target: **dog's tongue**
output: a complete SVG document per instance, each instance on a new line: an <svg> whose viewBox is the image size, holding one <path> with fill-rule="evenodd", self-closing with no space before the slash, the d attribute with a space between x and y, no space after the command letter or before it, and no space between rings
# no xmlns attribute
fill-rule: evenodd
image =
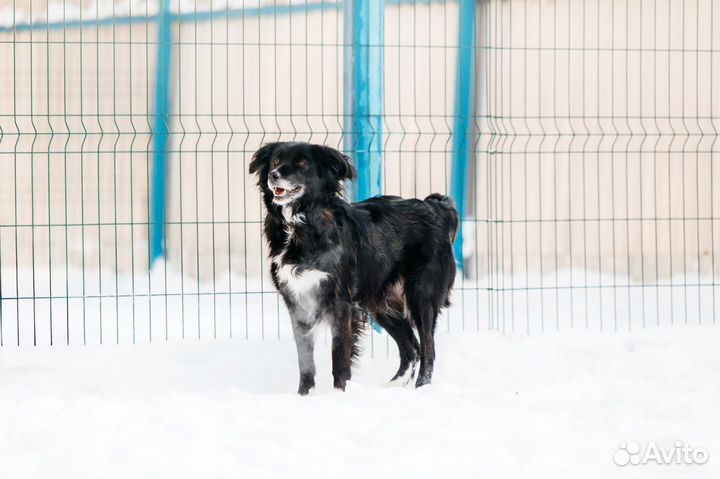
<svg viewBox="0 0 720 479"><path fill-rule="evenodd" d="M279 188L274 188L274 194L277 196L284 195L285 191L285 189L281 188L277 187Z"/></svg>

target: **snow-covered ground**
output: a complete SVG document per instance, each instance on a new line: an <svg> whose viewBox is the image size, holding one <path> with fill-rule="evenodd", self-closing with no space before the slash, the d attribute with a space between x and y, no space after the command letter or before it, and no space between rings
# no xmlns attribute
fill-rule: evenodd
<svg viewBox="0 0 720 479"><path fill-rule="evenodd" d="M475 284L461 279L456 285L453 308L439 319L438 362L433 386L418 390L387 387L386 383L396 368L395 348L383 332L366 337L366 351L345 394L331 388L329 341L325 332L318 333L318 390L309 398L296 397L297 374L296 357L287 313L267 280L236 275L207 283L181 274L170 264L158 263L151 274L128 275L73 268L2 270L2 346L0 350L0 476L178 476L355 477L382 476L459 477L498 476L706 477L720 474L720 331L716 319L720 289L680 284L705 284L713 278L683 277L659 287L626 287L629 281L581 271L565 271L544 278L524 275ZM674 448L677 442L709 452L705 465L617 465L612 461L620 445L633 441L644 447ZM489 290L490 286L515 289L507 294ZM539 285L545 288L530 294L521 288ZM548 285L573 285L577 288L554 289Z"/></svg>
<svg viewBox="0 0 720 479"><path fill-rule="evenodd" d="M531 336L512 336L491 332L438 333L438 360L434 385L418 390L386 387L385 383L396 367L395 357L379 351L362 359L345 394L331 388L329 346L321 339L317 354L319 387L310 397L296 397L296 362L293 342L288 339L258 341L235 339L173 341L149 344L74 347L0 348L0 477L30 476L103 477L160 475L164 477L345 477L719 477L720 462L720 327L682 327L649 329L630 333L565 332ZM612 461L620 446L629 441L670 449L678 442L707 450L710 459L703 465L617 465Z"/></svg>

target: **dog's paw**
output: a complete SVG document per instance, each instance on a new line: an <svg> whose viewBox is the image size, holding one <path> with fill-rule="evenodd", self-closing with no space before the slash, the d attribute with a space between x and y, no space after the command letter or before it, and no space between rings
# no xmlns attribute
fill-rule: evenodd
<svg viewBox="0 0 720 479"><path fill-rule="evenodd" d="M417 379L415 385L416 388L420 388L431 384L431 375L427 374L420 374Z"/></svg>
<svg viewBox="0 0 720 479"><path fill-rule="evenodd" d="M348 383L349 383L349 380L338 378L337 377L334 381L334 388L339 391L345 391Z"/></svg>
<svg viewBox="0 0 720 479"><path fill-rule="evenodd" d="M400 377L390 380L387 384L386 382L386 387L395 388L402 388L407 387L408 382L404 377Z"/></svg>
<svg viewBox="0 0 720 479"><path fill-rule="evenodd" d="M410 369L400 376L396 376L387 383L387 387L405 387L412 378L412 375Z"/></svg>
<svg viewBox="0 0 720 479"><path fill-rule="evenodd" d="M394 378L389 381L388 386L393 387L407 387L412 381L415 375L416 370L417 360L408 366L404 373L400 374L396 374Z"/></svg>
<svg viewBox="0 0 720 479"><path fill-rule="evenodd" d="M337 389L335 390L339 393L350 393L362 391L367 388L362 384L348 380L346 383L345 388L344 390Z"/></svg>
<svg viewBox="0 0 720 479"><path fill-rule="evenodd" d="M301 379L298 389L297 393L302 396L307 395L314 389L315 385L314 380L306 379Z"/></svg>
<svg viewBox="0 0 720 479"><path fill-rule="evenodd" d="M314 392L315 388L313 384L312 386L308 387L302 387L302 386L298 388L297 394L301 396L306 396Z"/></svg>

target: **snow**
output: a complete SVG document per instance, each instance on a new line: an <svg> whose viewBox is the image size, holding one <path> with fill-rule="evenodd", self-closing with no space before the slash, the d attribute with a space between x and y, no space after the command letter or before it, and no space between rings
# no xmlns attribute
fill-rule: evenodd
<svg viewBox="0 0 720 479"><path fill-rule="evenodd" d="M0 477L103 477L107 476L222 477L477 477L481 476L584 477L711 477L720 474L720 364L720 327L682 326L613 333L576 331L538 335L504 335L494 332L438 333L438 361L433 385L417 390L386 386L396 366L394 349L364 355L345 394L332 390L328 342L320 339L317 354L318 389L309 398L296 396L297 369L293 340L211 339L78 347L0 348ZM708 450L710 458L706 464L617 466L611 461L620 444L631 440L668 447L679 441Z"/></svg>
<svg viewBox="0 0 720 479"><path fill-rule="evenodd" d="M331 477L343 476L436 477L518 476L575 477L587 474L606 477L705 477L720 474L720 329L716 323L719 288L700 286L714 280L689 273L659 282L663 286L639 288L626 279L579 270L485 278L479 284L459 279L454 294L454 307L439 319L435 383L421 390L387 386L397 366L396 349L385 333L367 335L364 355L345 394L332 390L328 333L318 332L318 389L309 397L297 397L297 360L287 313L267 280L236 274L204 282L180 273L172 263L157 263L151 274L98 273L96 266L45 269L2 269L2 346L0 350L0 477L196 476ZM711 459L705 464L616 466L612 459L619 446L630 441L670 448L678 441L708 450Z"/></svg>

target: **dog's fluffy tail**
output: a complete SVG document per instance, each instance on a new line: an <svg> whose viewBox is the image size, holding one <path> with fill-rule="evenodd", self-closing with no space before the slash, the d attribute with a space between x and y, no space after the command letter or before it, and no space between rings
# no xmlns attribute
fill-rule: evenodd
<svg viewBox="0 0 720 479"><path fill-rule="evenodd" d="M450 197L436 193L434 193L426 197L424 201L431 205L442 220L445 226L448 231L451 242L454 242L458 230L459 222L459 216L454 202Z"/></svg>

